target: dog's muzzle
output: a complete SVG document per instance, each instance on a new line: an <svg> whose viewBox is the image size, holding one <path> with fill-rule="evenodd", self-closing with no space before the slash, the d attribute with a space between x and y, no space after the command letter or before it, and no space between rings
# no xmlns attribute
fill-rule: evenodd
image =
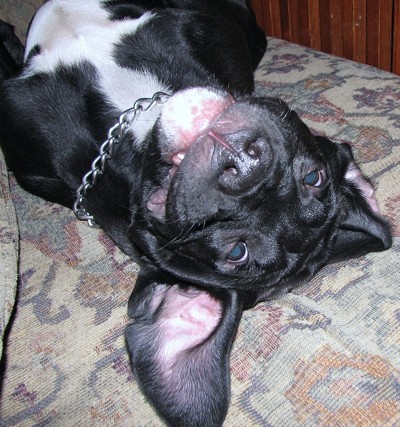
<svg viewBox="0 0 400 427"><path fill-rule="evenodd" d="M261 181L271 163L273 154L269 142L258 134L257 128L252 126L251 119L247 110L229 95L220 91L201 88L197 88L184 91L172 97L165 107L161 119L161 127L164 134L160 141L165 160L170 162L176 167L180 167L186 156L191 158L187 160L196 175L196 168L201 168L203 163L209 160L210 169L207 173L217 179L219 187L223 192L233 195L239 195Z"/></svg>
<svg viewBox="0 0 400 427"><path fill-rule="evenodd" d="M235 100L227 93L215 89L195 88L176 93L164 106L159 125L158 141L163 161L171 165L170 171L162 187L156 190L149 200L148 207L153 214L161 219L166 215L169 219L182 218L193 222L206 220L219 212L229 210L236 201L230 198L246 195L256 190L271 170L274 160L274 152L268 139L260 133L260 129L248 104Z"/></svg>

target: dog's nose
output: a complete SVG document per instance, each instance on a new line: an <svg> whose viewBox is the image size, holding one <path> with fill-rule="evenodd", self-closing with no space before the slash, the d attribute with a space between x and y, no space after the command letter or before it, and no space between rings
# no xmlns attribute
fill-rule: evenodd
<svg viewBox="0 0 400 427"><path fill-rule="evenodd" d="M238 195L242 194L258 185L263 180L271 166L273 159L273 152L267 139L261 136L250 134L244 134L240 132L235 135L229 135L229 139L213 132L208 133L216 142L220 146L218 160L218 166L220 173L218 183L222 191L228 194L234 195Z"/></svg>

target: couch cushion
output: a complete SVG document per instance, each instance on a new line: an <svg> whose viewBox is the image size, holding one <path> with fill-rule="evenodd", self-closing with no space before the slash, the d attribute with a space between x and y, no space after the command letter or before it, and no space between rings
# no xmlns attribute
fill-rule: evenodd
<svg viewBox="0 0 400 427"><path fill-rule="evenodd" d="M0 275L1 279L0 292L0 359L2 356L3 344L3 340L6 328L14 306L17 284L18 264L18 231L14 206L9 189L9 184L8 173L3 154L0 149Z"/></svg>
<svg viewBox="0 0 400 427"><path fill-rule="evenodd" d="M309 283L276 300L260 304L244 314L233 349L231 361L232 399L226 426L261 425L378 425L400 423L400 347L399 238L400 79L393 75L277 40L270 40L270 47L256 74L258 94L284 98L314 130L337 140L351 143L366 174L373 179L382 211L391 221L396 239L391 250L326 267ZM120 252L102 231L90 229L76 220L70 211L27 194L13 182L12 192L19 218L21 239L20 280L18 310L8 341L8 355L1 409L4 425L24 425L43 424L68 426L83 425L121 426L125 425L156 426L162 424L144 399L131 375L122 333L127 322L126 307L138 267Z"/></svg>

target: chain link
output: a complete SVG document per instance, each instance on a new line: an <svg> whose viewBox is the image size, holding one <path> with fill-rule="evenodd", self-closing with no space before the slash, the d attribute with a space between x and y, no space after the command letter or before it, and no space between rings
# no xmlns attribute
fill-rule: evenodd
<svg viewBox="0 0 400 427"><path fill-rule="evenodd" d="M117 123L108 130L107 139L101 145L99 151L99 155L92 161L91 168L83 177L81 183L76 192L76 199L73 207L73 211L79 220L86 221L91 228L97 226L93 216L83 206L84 199L88 191L94 186L97 181L98 177L104 173L106 167L107 161L112 158L115 146L119 144L122 139L126 134L131 124L137 117L140 113L148 111L157 104L162 104L171 96L163 92L157 92L150 98L141 98L135 101L132 107L124 111L119 117Z"/></svg>

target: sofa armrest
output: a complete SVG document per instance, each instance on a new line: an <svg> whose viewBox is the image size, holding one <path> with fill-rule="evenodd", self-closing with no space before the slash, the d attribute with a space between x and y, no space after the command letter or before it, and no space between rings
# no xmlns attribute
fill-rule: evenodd
<svg viewBox="0 0 400 427"><path fill-rule="evenodd" d="M16 292L18 272L18 229L15 211L9 187L9 178L3 155L0 149L0 333L1 337L0 344L0 357L2 356L3 342L4 335L14 306Z"/></svg>

